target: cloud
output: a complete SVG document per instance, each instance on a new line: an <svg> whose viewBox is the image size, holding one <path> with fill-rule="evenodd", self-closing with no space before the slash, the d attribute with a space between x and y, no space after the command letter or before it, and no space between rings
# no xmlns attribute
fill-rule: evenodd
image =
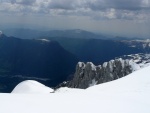
<svg viewBox="0 0 150 113"><path fill-rule="evenodd" d="M7 13L24 14L48 14L52 16L61 16L85 16L90 17L94 19L124 19L131 20L137 18L135 19L140 19L148 18L150 14L149 15L150 9L150 0L1 0L0 3L0 12Z"/></svg>
<svg viewBox="0 0 150 113"><path fill-rule="evenodd" d="M140 10L145 8L149 8L150 7L149 5L150 1L148 0L92 0L94 1L89 0L89 2L87 2L89 8L91 8L93 10L99 10L111 8L123 10Z"/></svg>
<svg viewBox="0 0 150 113"><path fill-rule="evenodd" d="M17 4L28 5L32 5L37 1L35 0L11 0L9 1L13 4Z"/></svg>
<svg viewBox="0 0 150 113"><path fill-rule="evenodd" d="M1 0L0 2L2 3L6 3L17 4L33 6L33 5L38 7L43 4L46 3L47 3L47 7L51 9L64 9L68 10L75 9L73 10L80 8L89 8L93 10L99 10L111 8L117 9L130 10L139 10L145 8L149 8L150 6L150 0Z"/></svg>
<svg viewBox="0 0 150 113"><path fill-rule="evenodd" d="M69 10L73 10L77 8L78 6L76 1L74 0L54 0L49 3L49 8L52 9L60 9Z"/></svg>

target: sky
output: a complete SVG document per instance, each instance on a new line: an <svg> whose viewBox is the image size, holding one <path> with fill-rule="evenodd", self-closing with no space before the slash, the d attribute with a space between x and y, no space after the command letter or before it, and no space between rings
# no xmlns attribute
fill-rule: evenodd
<svg viewBox="0 0 150 113"><path fill-rule="evenodd" d="M150 38L150 0L0 0L0 27L4 26L8 28L15 27L25 27L32 28L61 29L81 29L99 33L108 34L112 34L118 36L124 36L137 37Z"/></svg>

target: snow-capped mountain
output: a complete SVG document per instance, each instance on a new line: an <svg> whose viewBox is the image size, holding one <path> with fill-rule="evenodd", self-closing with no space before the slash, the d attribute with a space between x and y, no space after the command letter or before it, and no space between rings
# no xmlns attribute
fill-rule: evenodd
<svg viewBox="0 0 150 113"><path fill-rule="evenodd" d="M131 60L138 64L139 64L139 65L141 68L146 66L150 65L150 54L146 54L141 53L137 54L125 55L118 57L123 59L125 59L123 60L127 59Z"/></svg>
<svg viewBox="0 0 150 113"><path fill-rule="evenodd" d="M147 40L126 40L120 41L124 43L125 43L131 47L136 48L134 47L139 48L148 49L149 51L150 47L150 39L145 39Z"/></svg>
<svg viewBox="0 0 150 113"><path fill-rule="evenodd" d="M51 113L49 112L56 113L94 113L98 112L107 113L149 113L150 111L150 97L149 99L150 91L150 75L149 77L150 70L150 66L149 66L142 69L136 71L132 73L127 76L121 78L114 81L109 82L102 84L96 85L85 90L79 89L62 88L58 90L54 93L42 94L14 94L16 93L8 94L0 94L0 101L1 99L0 105L1 107L0 112L3 113Z"/></svg>

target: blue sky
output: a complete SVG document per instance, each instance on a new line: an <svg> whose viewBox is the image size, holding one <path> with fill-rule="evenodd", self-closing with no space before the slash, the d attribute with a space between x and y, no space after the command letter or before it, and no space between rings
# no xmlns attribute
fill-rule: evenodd
<svg viewBox="0 0 150 113"><path fill-rule="evenodd" d="M110 34L124 36L129 36L134 37L134 36L150 38L150 0L0 0L0 26L3 26L12 27L12 25L18 27L23 27L25 26L31 28L37 26L44 28L55 29L82 29L106 34Z"/></svg>

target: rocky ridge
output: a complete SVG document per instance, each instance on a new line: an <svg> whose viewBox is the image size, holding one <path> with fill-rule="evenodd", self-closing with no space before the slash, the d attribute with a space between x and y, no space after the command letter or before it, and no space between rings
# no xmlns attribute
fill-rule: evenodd
<svg viewBox="0 0 150 113"><path fill-rule="evenodd" d="M79 88L84 89L94 85L103 83L118 79L119 78L123 77L131 73L136 70L140 69L140 66L132 61L133 60L124 60L120 58L118 59L112 60L108 62L103 63L103 65L96 66L91 62L87 62L86 64L82 62L78 62L77 66L76 67L76 71L74 75L74 77L71 81L62 83L61 86L65 86L73 88Z"/></svg>

